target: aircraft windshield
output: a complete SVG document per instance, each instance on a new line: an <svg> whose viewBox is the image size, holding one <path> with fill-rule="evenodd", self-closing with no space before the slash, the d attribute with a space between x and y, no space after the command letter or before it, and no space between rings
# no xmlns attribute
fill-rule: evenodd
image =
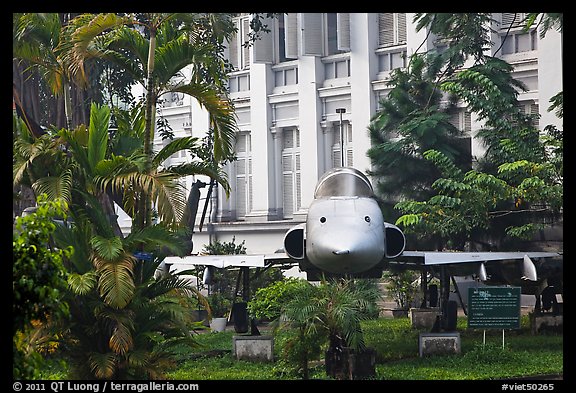
<svg viewBox="0 0 576 393"><path fill-rule="evenodd" d="M364 197L373 197L373 189L367 177L361 172L353 168L345 167L340 167L325 173L319 181L315 191L314 198L324 198L336 196L353 197L353 196Z"/></svg>

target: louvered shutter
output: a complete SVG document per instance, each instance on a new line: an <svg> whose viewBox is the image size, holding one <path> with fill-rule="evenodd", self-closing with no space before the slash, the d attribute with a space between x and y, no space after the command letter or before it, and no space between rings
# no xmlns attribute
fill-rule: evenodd
<svg viewBox="0 0 576 393"><path fill-rule="evenodd" d="M241 41L242 49L242 69L249 67L250 61L250 50L249 46L243 44L248 43L249 37L250 25L249 27L250 21L246 18L242 20L242 43Z"/></svg>
<svg viewBox="0 0 576 393"><path fill-rule="evenodd" d="M247 189L246 185L247 181L246 176L246 160L243 158L239 158L235 161L236 177L236 214L238 219L245 217L247 211L246 206L246 193Z"/></svg>
<svg viewBox="0 0 576 393"><path fill-rule="evenodd" d="M323 55L322 34L322 13L301 13L302 29L302 55L321 56Z"/></svg>
<svg viewBox="0 0 576 393"><path fill-rule="evenodd" d="M394 13L378 13L379 29L379 46L383 47L384 46L389 46L394 44Z"/></svg>
<svg viewBox="0 0 576 393"><path fill-rule="evenodd" d="M234 69L239 69L238 52L238 33L235 33L230 39L230 41L228 47L227 46L228 52L228 58L231 64L233 65ZM238 23L236 23L236 27L238 28Z"/></svg>
<svg viewBox="0 0 576 393"><path fill-rule="evenodd" d="M298 32L297 13L289 13L284 15L285 41L285 57L288 58L294 58L294 59L298 57Z"/></svg>
<svg viewBox="0 0 576 393"><path fill-rule="evenodd" d="M239 134L236 146L236 152L237 158L234 162L235 166L236 202L236 219L243 219L247 213L251 211L252 207L252 164L251 155L250 134Z"/></svg>
<svg viewBox="0 0 576 393"><path fill-rule="evenodd" d="M338 50L349 51L350 49L350 13L337 13L337 42Z"/></svg>
<svg viewBox="0 0 576 393"><path fill-rule="evenodd" d="M523 25L525 21L525 13L502 13L501 28L501 29L505 29L511 26L513 27L517 27Z"/></svg>
<svg viewBox="0 0 576 393"><path fill-rule="evenodd" d="M398 38L397 43L399 44L406 43L406 13L398 13L397 16L397 34Z"/></svg>
<svg viewBox="0 0 576 393"><path fill-rule="evenodd" d="M283 182L283 204L284 216L287 218L292 217L294 211L293 196L294 192L293 181L292 160L292 156L289 154L284 154L282 158Z"/></svg>

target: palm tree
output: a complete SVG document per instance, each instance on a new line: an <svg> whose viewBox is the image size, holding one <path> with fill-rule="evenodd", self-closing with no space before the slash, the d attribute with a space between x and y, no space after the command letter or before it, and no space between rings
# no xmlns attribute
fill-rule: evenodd
<svg viewBox="0 0 576 393"><path fill-rule="evenodd" d="M179 14L152 13L119 16L115 14L82 15L71 22L75 27L67 53L73 75L83 76L85 60L93 57L102 58L123 65L126 71L132 74L135 80L146 86L146 102L143 153L145 158L144 172L154 171L152 144L154 122L157 100L161 95L170 92L180 92L190 95L206 108L210 115L214 144L214 157L216 162L229 159L232 153L235 134L237 130L232 102L225 97L223 59L218 56L222 51L222 47L215 46L231 35L234 29L228 14ZM139 201L137 227L143 227L151 222L151 200L143 197ZM174 78L185 66L192 66L193 75L189 82L175 83ZM128 57L124 52L129 52L134 56ZM221 74L214 76L215 70Z"/></svg>
<svg viewBox="0 0 576 393"><path fill-rule="evenodd" d="M298 334L297 341L310 344L309 337L315 337L315 343L327 343L326 360L327 373L339 379L350 377L346 371L348 359L341 355L345 351L353 350L358 353L367 352L360 323L364 320L375 317L377 308L376 302L381 295L374 283L368 280L360 280L343 279L330 281L322 280L318 286L310 284L302 286L297 292L292 300L283 307L282 317L291 327L295 328ZM313 346L301 351L301 366L307 378L307 365L309 353Z"/></svg>
<svg viewBox="0 0 576 393"><path fill-rule="evenodd" d="M13 54L15 59L29 65L29 69L37 69L56 98L63 97L65 118L65 126L72 129L72 100L70 88L75 81L73 75L70 74L68 65L66 63L66 55L61 44L69 39L69 29L65 29L65 15L56 13L27 13L23 14L14 14L13 35Z"/></svg>
<svg viewBox="0 0 576 393"><path fill-rule="evenodd" d="M76 252L66 261L69 272L69 292L66 298L70 308L71 320L60 327L63 338L61 346L71 368L69 378L90 379L159 379L164 377L164 372L171 367L175 347L185 345L197 345L191 333L191 329L201 328L199 324L190 322L187 302L193 295L205 300L188 281L176 274L162 275L155 274L163 258L158 247L167 247L172 252L179 253L179 242L161 225L151 226L130 234L124 239L113 236L99 203L93 198L88 198L89 204L85 209L78 208L71 214L73 221L72 225L58 227L54 237L58 247L72 246ZM133 252L144 242L151 258L137 258Z"/></svg>
<svg viewBox="0 0 576 393"><path fill-rule="evenodd" d="M195 173L210 175L226 185L226 179L202 162L193 162L175 167L162 168L150 173L143 172L143 156L138 151L128 157L110 155L108 151L108 129L110 109L92 104L90 128L80 127L74 130L61 129L56 136L46 135L31 143L25 136L15 144L17 158L14 167L14 183L27 180L36 193L46 193L50 199L61 198L68 203L72 211L87 216L92 225L98 225L99 231L86 237L95 253L82 256L91 258L96 268L104 273L98 280L106 302L118 308L122 308L129 303L133 292L133 259L131 255L135 249L119 252L117 248L122 241L122 234L115 219L111 192L122 189L125 197L124 208L129 211L133 203L134 190L141 189L151 190L153 199L158 200L159 214L167 229L182 230L184 224L180 222L184 214L184 191L177 181L179 177ZM199 148L196 139L189 137L174 140L155 155L153 162L158 165L174 152L184 148L195 150ZM146 228L134 229L131 239L135 239ZM149 241L145 238L133 247L141 247ZM24 136L28 135L24 124L20 121ZM175 241L164 235L165 241L169 243ZM82 272L88 271L83 267Z"/></svg>

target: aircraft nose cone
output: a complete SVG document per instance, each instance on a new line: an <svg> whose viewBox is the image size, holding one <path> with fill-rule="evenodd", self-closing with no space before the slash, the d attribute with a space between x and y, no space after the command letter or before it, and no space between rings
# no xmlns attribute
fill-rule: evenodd
<svg viewBox="0 0 576 393"><path fill-rule="evenodd" d="M348 273L358 273L368 270L378 263L384 256L383 244L368 233L351 233L347 231L339 232L332 231L328 234L315 236L313 242L308 245L309 249L307 253L310 262L322 269L330 272L339 274Z"/></svg>
<svg viewBox="0 0 576 393"><path fill-rule="evenodd" d="M336 255L343 255L350 254L350 250L346 249L344 250L337 250L333 251L333 254Z"/></svg>

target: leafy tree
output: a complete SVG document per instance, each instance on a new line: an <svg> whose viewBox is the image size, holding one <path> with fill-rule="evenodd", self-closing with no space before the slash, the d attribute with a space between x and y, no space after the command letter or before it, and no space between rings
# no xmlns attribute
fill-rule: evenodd
<svg viewBox="0 0 576 393"><path fill-rule="evenodd" d="M65 262L69 272L67 302L70 306L70 322L53 327L62 334L60 349L71 367L70 378L88 379L163 379L165 370L173 365L175 347L183 344L195 345L195 341L189 330L201 327L189 320L189 300L192 295L199 295L190 282L176 274L158 274L158 268L166 252L179 254L182 245L165 226L155 225L131 233L124 238L115 236L108 224L104 212L96 199L87 195L87 207L76 206L71 213L71 221L68 226L58 227L54 234L55 241L60 247L73 246L75 251ZM145 254L134 254L140 244L145 244Z"/></svg>
<svg viewBox="0 0 576 393"><path fill-rule="evenodd" d="M449 120L455 106L454 100L443 103L442 91L438 90L434 79L444 64L437 54L412 55L408 69L394 69L388 84L392 87L387 97L380 100L381 110L374 116L368 128L373 146L367 152L373 164L373 168L369 173L378 180L376 185L379 197L383 199L382 207L386 217L396 217L392 207L402 197L409 197L417 199L431 197L431 183L439 174L436 168L423 158L422 153L431 148L435 148L454 158L463 166L467 165L464 152L458 138L461 133Z"/></svg>
<svg viewBox="0 0 576 393"><path fill-rule="evenodd" d="M526 88L512 76L513 67L502 60L486 54L491 45L486 24L491 21L490 14L416 14L417 29L426 28L447 43L448 49L440 54L429 54L440 66L436 68L427 67L432 73L436 88L462 103L485 124L477 135L486 145L487 153L473 170L461 165L449 151L417 141L422 157L439 170L440 176L431 176L427 195L423 193L418 196L409 191L395 206L402 214L395 222L421 239L433 239L438 249L446 247L461 249L467 245L475 248L475 243L487 248L512 247L507 238L517 237L526 238L536 229L542 228L542 223L561 212L561 161L558 134L550 130L547 140L540 138L539 130L533 126L534 118L525 115L518 110L517 95ZM407 95L416 97L427 91L420 87L408 91ZM386 117L393 112L385 105L379 117ZM462 68L466 59L472 60L472 66ZM401 167L395 163L390 172Z"/></svg>
<svg viewBox="0 0 576 393"><path fill-rule="evenodd" d="M405 310L414 305L413 303L418 293L419 289L418 285L416 283L417 278L419 277L418 273L410 270L391 270L384 272L383 277L387 283L386 287L399 308Z"/></svg>
<svg viewBox="0 0 576 393"><path fill-rule="evenodd" d="M18 379L32 379L37 376L38 368L42 363L42 359L27 342L35 324L41 324L67 317L69 313L68 304L63 300L67 285L67 274L62 261L73 252L72 248L59 249L55 247L50 238L57 225L52 221L56 218L62 219L66 217L67 204L61 200L47 201L46 195L41 195L38 199L39 206L32 214L17 218L13 235L13 351L14 355L13 378Z"/></svg>

